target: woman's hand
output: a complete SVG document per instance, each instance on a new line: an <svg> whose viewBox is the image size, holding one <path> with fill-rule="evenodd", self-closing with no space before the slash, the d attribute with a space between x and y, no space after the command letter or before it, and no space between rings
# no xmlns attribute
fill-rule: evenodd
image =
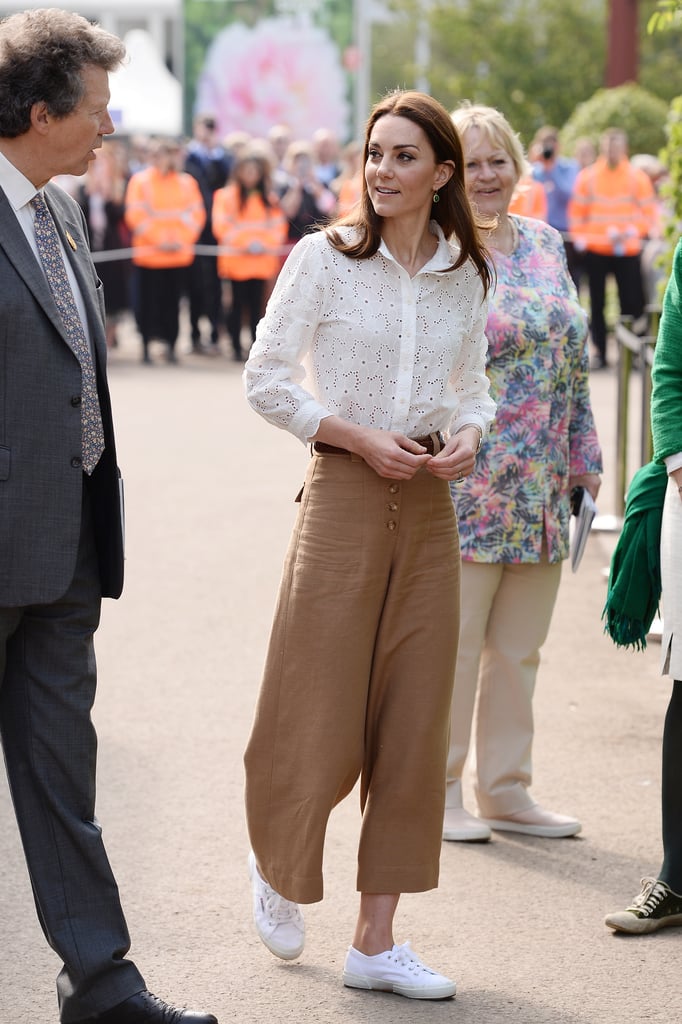
<svg viewBox="0 0 682 1024"><path fill-rule="evenodd" d="M569 479L569 493L575 487L583 486L589 492L592 498L596 501L601 485L601 475L594 473L588 473L580 475L572 476Z"/></svg>
<svg viewBox="0 0 682 1024"><path fill-rule="evenodd" d="M389 479L404 480L411 479L422 466L427 465L434 459L425 448L413 440L400 433L377 430L368 430L361 436L352 450L356 451L379 476Z"/></svg>
<svg viewBox="0 0 682 1024"><path fill-rule="evenodd" d="M473 471L482 431L474 425L465 427L450 437L441 451L431 459L426 468L437 478L457 482L461 481Z"/></svg>
<svg viewBox="0 0 682 1024"><path fill-rule="evenodd" d="M323 442L356 453L379 475L387 479L406 480L411 479L421 467L432 459L424 447L401 433L376 429L352 424L340 417L332 415L321 419L317 433L309 440Z"/></svg>

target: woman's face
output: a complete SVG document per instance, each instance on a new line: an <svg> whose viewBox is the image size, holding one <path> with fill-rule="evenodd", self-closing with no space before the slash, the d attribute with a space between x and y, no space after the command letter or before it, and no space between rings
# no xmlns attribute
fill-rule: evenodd
<svg viewBox="0 0 682 1024"><path fill-rule="evenodd" d="M261 170L257 161L253 160L245 160L238 169L238 178L245 189L253 189L258 185L261 178Z"/></svg>
<svg viewBox="0 0 682 1024"><path fill-rule="evenodd" d="M446 163L437 163L434 151L423 129L408 118L387 113L374 124L369 141L365 175L369 196L377 214L385 219L430 211L434 192L448 181L453 171L453 165Z"/></svg>
<svg viewBox="0 0 682 1024"><path fill-rule="evenodd" d="M516 169L509 153L490 138L478 126L467 128L462 137L464 154L465 184L469 199L482 216L491 217L506 213L518 180Z"/></svg>

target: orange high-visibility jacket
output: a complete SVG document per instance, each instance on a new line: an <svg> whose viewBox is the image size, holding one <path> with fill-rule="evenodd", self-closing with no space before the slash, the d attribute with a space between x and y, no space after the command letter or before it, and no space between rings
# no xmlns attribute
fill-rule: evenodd
<svg viewBox="0 0 682 1024"><path fill-rule="evenodd" d="M233 183L214 192L212 212L212 228L219 245L231 251L218 254L218 273L221 278L239 281L254 279L268 279L276 276L281 264L280 248L287 236L287 220L275 198L271 198L271 205L267 207L258 191L250 193L241 208L239 186ZM250 246L260 248L260 252L249 251Z"/></svg>
<svg viewBox="0 0 682 1024"><path fill-rule="evenodd" d="M647 237L656 224L656 207L654 190L649 177L625 159L612 169L604 157L599 157L597 161L579 172L568 208L569 231L576 248L604 255L636 255L640 253L643 239Z"/></svg>
<svg viewBox="0 0 682 1024"><path fill-rule="evenodd" d="M508 207L508 212L540 220L547 221L547 198L544 185L529 176L524 176L519 182L515 193Z"/></svg>
<svg viewBox="0 0 682 1024"><path fill-rule="evenodd" d="M193 247L198 238L206 218L205 206L196 180L187 173L172 171L163 175L156 167L150 167L131 175L125 195L125 220L132 233L133 263L146 268L164 268L189 266L194 260Z"/></svg>
<svg viewBox="0 0 682 1024"><path fill-rule="evenodd" d="M350 178L345 179L339 188L337 212L339 216L345 215L360 201L362 190L362 173L359 172Z"/></svg>

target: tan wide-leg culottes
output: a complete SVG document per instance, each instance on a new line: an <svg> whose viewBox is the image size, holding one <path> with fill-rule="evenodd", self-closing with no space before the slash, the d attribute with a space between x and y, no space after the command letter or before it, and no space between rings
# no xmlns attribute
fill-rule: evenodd
<svg viewBox="0 0 682 1024"><path fill-rule="evenodd" d="M358 456L314 454L308 470L299 512L285 563L253 729L245 754L247 821L251 843L263 875L278 893L301 904L319 901L323 895L323 846L329 814L361 778L362 822L358 856L357 889L365 893L423 892L438 885L450 707L458 638L460 557L456 520L448 485L422 469L408 482L381 478Z"/></svg>

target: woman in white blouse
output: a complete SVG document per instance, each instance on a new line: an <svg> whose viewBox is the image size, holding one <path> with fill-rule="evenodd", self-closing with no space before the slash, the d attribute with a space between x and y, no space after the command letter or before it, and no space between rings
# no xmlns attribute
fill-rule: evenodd
<svg viewBox="0 0 682 1024"><path fill-rule="evenodd" d="M408 946L394 943L393 921L400 893L429 890L438 884L448 715L455 659L459 600L459 554L456 522L447 484L472 472L480 440L495 412L485 373L488 263L464 189L462 148L448 113L428 95L397 91L380 102L369 117L364 145L365 177L359 206L329 229L302 238L281 272L244 371L248 401L264 418L312 446L312 457L284 570L255 721L245 757L247 819L252 848L249 858L255 925L264 944L281 959L297 959L304 947L304 923L298 904L321 900L324 835L330 811L360 780L362 823L358 857L359 917L342 978L347 986L392 991L415 999L452 997L456 984L426 967Z"/></svg>

